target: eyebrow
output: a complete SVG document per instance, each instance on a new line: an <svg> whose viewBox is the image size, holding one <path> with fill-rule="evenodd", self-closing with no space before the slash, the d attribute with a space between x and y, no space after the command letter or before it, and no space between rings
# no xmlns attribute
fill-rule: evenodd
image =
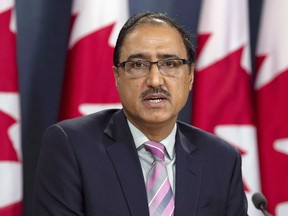
<svg viewBox="0 0 288 216"><path fill-rule="evenodd" d="M178 55L174 54L158 54L157 57L161 59L178 58L180 58Z"/></svg>
<svg viewBox="0 0 288 216"><path fill-rule="evenodd" d="M149 55L148 55L144 53L135 53L137 54L133 54L128 57L128 62L129 60L138 59L149 59ZM181 58L178 55L174 54L157 54L157 58L162 59L177 58Z"/></svg>
<svg viewBox="0 0 288 216"><path fill-rule="evenodd" d="M128 60L137 59L137 58L140 59L147 59L149 56L147 54L141 53L136 53L138 54L133 54L128 57Z"/></svg>

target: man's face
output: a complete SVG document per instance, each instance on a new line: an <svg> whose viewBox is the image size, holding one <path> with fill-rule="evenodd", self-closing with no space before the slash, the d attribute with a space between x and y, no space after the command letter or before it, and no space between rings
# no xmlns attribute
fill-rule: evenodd
<svg viewBox="0 0 288 216"><path fill-rule="evenodd" d="M126 74L124 67L114 68L116 86L117 86L126 117L135 125L139 128L151 125L160 124L167 124L174 125L180 110L182 109L186 102L193 83L193 68L186 64L179 67L177 75L173 76L166 76L161 74L158 69L157 64L153 64L148 74L140 77L132 77ZM167 25L151 25L146 24L137 27L125 36L121 50L119 62L130 60L156 61L171 58L187 59L187 53L181 35L173 28ZM150 91L152 89L161 89L166 90L157 93Z"/></svg>

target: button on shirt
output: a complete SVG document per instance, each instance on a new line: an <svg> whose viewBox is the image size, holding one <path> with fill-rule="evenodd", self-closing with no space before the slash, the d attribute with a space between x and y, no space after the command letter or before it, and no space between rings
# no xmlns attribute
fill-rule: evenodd
<svg viewBox="0 0 288 216"><path fill-rule="evenodd" d="M152 166L154 161L153 156L149 152L145 150L144 143L150 140L137 128L129 121L127 120L131 132L137 149L140 161L143 174L145 182L146 184L148 173ZM174 194L175 194L175 147L174 149L175 143L175 139L177 126L176 123L173 129L169 135L163 140L160 143L164 145L166 150L165 153L165 163L167 170L167 172L171 187Z"/></svg>

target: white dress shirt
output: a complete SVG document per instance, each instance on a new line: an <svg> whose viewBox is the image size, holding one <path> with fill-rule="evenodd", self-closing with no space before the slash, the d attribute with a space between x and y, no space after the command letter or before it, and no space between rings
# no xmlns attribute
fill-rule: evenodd
<svg viewBox="0 0 288 216"><path fill-rule="evenodd" d="M131 132L137 149L141 165L145 183L146 183L147 179L148 173L152 166L154 161L153 156L149 152L145 150L144 145L145 141L146 142L150 140L137 128L128 120L127 120ZM165 154L165 162L168 176L173 193L175 194L175 147L174 149L175 143L175 139L177 127L176 123L173 129L169 135L163 140L160 143L164 145L166 149Z"/></svg>

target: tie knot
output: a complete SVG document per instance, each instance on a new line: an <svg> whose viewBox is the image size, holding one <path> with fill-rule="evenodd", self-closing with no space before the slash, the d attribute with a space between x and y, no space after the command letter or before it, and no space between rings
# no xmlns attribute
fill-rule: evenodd
<svg viewBox="0 0 288 216"><path fill-rule="evenodd" d="M157 158L159 161L159 159L163 161L164 161L164 152L165 146L163 144L152 141L149 141L144 143L145 147L145 149L151 153L154 157L157 161Z"/></svg>

